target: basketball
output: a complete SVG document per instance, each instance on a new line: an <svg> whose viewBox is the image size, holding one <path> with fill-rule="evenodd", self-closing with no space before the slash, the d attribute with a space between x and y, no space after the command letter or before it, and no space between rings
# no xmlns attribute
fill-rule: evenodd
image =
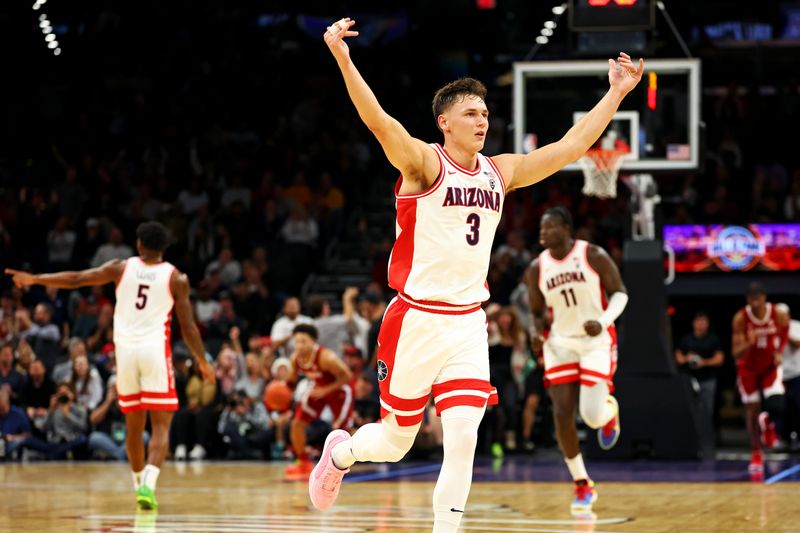
<svg viewBox="0 0 800 533"><path fill-rule="evenodd" d="M292 400L292 389L283 381L274 380L266 388L264 394L264 402L268 410L273 411L285 411L290 407Z"/></svg>

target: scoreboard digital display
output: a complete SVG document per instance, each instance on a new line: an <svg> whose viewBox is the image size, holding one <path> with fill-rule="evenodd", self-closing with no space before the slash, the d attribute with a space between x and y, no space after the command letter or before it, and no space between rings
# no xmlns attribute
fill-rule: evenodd
<svg viewBox="0 0 800 533"><path fill-rule="evenodd" d="M651 29L655 22L655 14L656 0L570 0L568 7L569 26L572 31L637 31Z"/></svg>

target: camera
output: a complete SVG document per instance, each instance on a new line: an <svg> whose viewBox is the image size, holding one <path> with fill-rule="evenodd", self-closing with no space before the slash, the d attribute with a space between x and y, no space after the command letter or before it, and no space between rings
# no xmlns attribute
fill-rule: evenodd
<svg viewBox="0 0 800 533"><path fill-rule="evenodd" d="M69 403L70 399L67 395L61 394L62 395L58 395L57 400L59 404L65 404Z"/></svg>

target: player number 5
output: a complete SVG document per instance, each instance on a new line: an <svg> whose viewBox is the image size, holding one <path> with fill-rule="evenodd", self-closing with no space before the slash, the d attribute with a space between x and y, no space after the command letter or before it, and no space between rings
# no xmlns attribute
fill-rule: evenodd
<svg viewBox="0 0 800 533"><path fill-rule="evenodd" d="M466 239L467 243L474 246L479 242L479 237L480 217L477 213L472 213L467 217L466 222L470 227L470 233L466 234Z"/></svg>
<svg viewBox="0 0 800 533"><path fill-rule="evenodd" d="M137 300L135 305L137 309L142 310L146 306L147 302L147 296L146 291L151 287L148 285L140 284L138 289Z"/></svg>

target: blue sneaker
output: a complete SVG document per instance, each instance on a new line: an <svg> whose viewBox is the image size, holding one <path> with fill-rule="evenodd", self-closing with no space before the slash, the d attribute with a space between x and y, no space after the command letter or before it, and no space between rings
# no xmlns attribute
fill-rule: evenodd
<svg viewBox="0 0 800 533"><path fill-rule="evenodd" d="M583 480L579 480L575 482L575 497L572 502L571 507L571 513L574 515L586 515L591 513L593 503L597 500L598 496L594 487L595 485L591 479L587 479Z"/></svg>
<svg viewBox="0 0 800 533"><path fill-rule="evenodd" d="M614 415L608 423L598 430L597 436L599 445L602 450L609 450L614 447L618 440L621 430L619 416L619 408L617 400L613 396L609 396L607 401L611 404L614 411Z"/></svg>

